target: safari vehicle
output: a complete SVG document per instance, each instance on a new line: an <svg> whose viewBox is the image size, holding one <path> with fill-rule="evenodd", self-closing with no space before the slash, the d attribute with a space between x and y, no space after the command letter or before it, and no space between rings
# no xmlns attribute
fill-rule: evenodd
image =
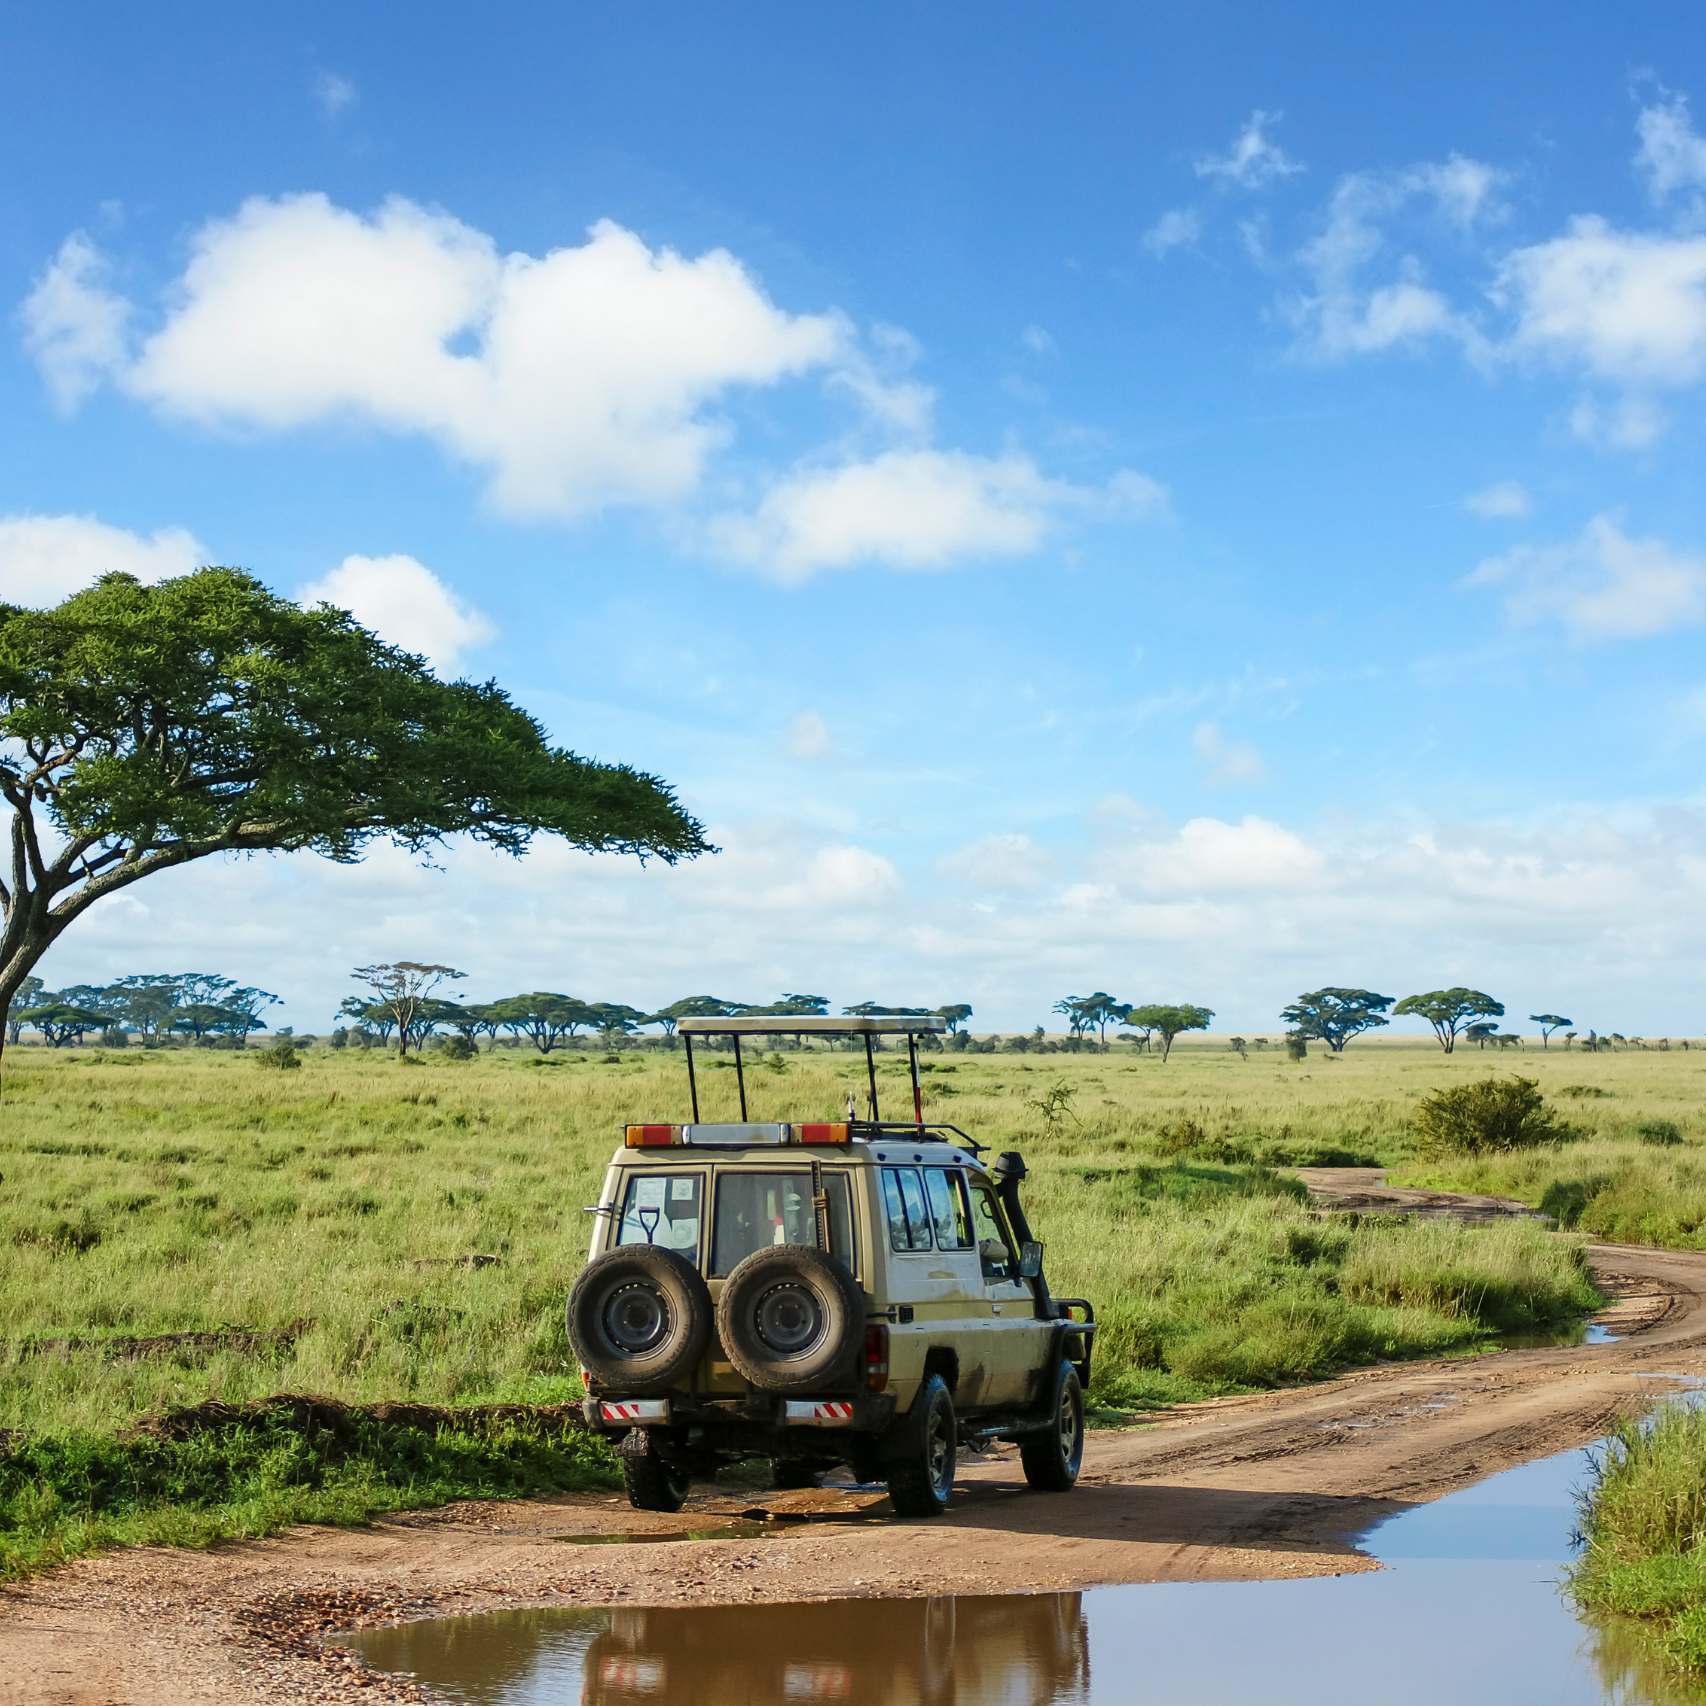
<svg viewBox="0 0 1706 1706"><path fill-rule="evenodd" d="M1062 1492L1075 1485L1083 1450L1083 1405L1096 1323L1089 1301L1051 1296L1019 1196L1025 1162L1010 1151L985 1168L982 1148L956 1127L924 1120L916 1040L945 1027L939 1017L750 1017L682 1020L692 1120L629 1125L604 1179L588 1262L567 1301L567 1328L583 1369L586 1423L615 1441L631 1503L641 1510L678 1511L692 1481L735 1461L768 1456L779 1486L811 1486L819 1472L846 1463L861 1484L886 1483L896 1511L913 1517L940 1514L952 1490L958 1449L1016 1440L1029 1485ZM869 1118L839 1121L750 1120L742 1040L798 1034L864 1037ZM710 1035L730 1039L741 1120L703 1123L693 1041ZM902 1123L879 1118L874 1040L882 1034L906 1037L914 1118Z"/></svg>

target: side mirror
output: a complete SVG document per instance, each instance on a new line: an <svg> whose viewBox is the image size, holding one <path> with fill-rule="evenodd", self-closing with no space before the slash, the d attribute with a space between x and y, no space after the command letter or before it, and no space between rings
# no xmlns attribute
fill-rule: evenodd
<svg viewBox="0 0 1706 1706"><path fill-rule="evenodd" d="M1034 1279L1040 1276L1042 1270L1044 1247L1042 1243L1037 1241L1027 1241L1021 1245L1019 1264L1019 1276L1025 1279Z"/></svg>

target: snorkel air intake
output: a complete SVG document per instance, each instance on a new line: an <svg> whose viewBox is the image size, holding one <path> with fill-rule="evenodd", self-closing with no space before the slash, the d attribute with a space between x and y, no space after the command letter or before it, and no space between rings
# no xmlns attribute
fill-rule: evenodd
<svg viewBox="0 0 1706 1706"><path fill-rule="evenodd" d="M1034 1241L1019 1195L1019 1185L1027 1176L1028 1170L1020 1152L1002 1152L991 1169L991 1175L996 1182L997 1195L1003 1206L1014 1234L1022 1245ZM1039 1319L1053 1319L1057 1315L1045 1278L1040 1271L1031 1282Z"/></svg>

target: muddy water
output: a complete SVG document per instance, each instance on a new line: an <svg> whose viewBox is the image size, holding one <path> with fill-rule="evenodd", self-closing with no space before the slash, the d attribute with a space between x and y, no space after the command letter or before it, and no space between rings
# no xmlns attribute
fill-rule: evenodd
<svg viewBox="0 0 1706 1706"><path fill-rule="evenodd" d="M1389 1567L1377 1573L1284 1582L1120 1586L1066 1594L647 1610L509 1612L367 1632L356 1642L371 1664L415 1676L447 1697L477 1706L756 1706L799 1701L842 1701L887 1706L1202 1706L1333 1706L1377 1700L1384 1706L1588 1706L1695 1706L1706 1694L1677 1681L1656 1661L1637 1630L1579 1623L1555 1586L1570 1553L1575 1491L1585 1480L1588 1454L1578 1451L1524 1466L1380 1524L1362 1544Z"/></svg>

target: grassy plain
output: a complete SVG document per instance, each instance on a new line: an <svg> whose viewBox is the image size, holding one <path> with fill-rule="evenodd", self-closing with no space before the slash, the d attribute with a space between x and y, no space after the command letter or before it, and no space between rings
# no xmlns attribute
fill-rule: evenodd
<svg viewBox="0 0 1706 1706"><path fill-rule="evenodd" d="M190 1504L204 1512L183 1532L258 1532L296 1514L327 1516L550 1480L608 1478L608 1468L534 1440L444 1436L441 1458L395 1475L369 1453L306 1465L278 1439L231 1447L249 1467L199 1494L190 1445L118 1439L140 1416L172 1407L312 1391L348 1402L561 1404L581 1396L561 1307L584 1254L600 1176L625 1120L686 1118L681 1055L633 1050L613 1058L500 1050L467 1063L315 1049L299 1071L268 1070L251 1053L21 1049L6 1051L0 1141L0 1426L15 1437L0 1478L0 1571L107 1539L164 1534ZM1706 1055L1444 1057L1430 1047L1366 1044L1337 1059L1179 1047L1170 1062L1133 1054L928 1056L926 1115L1028 1156L1030 1208L1057 1292L1093 1296L1103 1321L1095 1399L1128 1406L1319 1375L1357 1360L1472 1349L1496 1330L1575 1318L1596 1302L1576 1249L1528 1223L1492 1228L1331 1223L1310 1211L1290 1165L1406 1158L1411 1109L1433 1087L1516 1065L1555 1086L1589 1081L1609 1094L1567 1101L1596 1132L1582 1148L1677 1167L1702 1154L1696 1094ZM753 1116L834 1118L863 1081L863 1056L809 1052L749 1071ZM706 1118L734 1116L733 1071L708 1063L701 1078ZM881 1062L886 1113L904 1112L905 1057ZM1682 1141L1658 1151L1630 1132L1639 1122L1671 1121ZM1073 1099L1050 1133L1037 1101L1062 1082ZM121 1522L111 1487L134 1489Z"/></svg>

